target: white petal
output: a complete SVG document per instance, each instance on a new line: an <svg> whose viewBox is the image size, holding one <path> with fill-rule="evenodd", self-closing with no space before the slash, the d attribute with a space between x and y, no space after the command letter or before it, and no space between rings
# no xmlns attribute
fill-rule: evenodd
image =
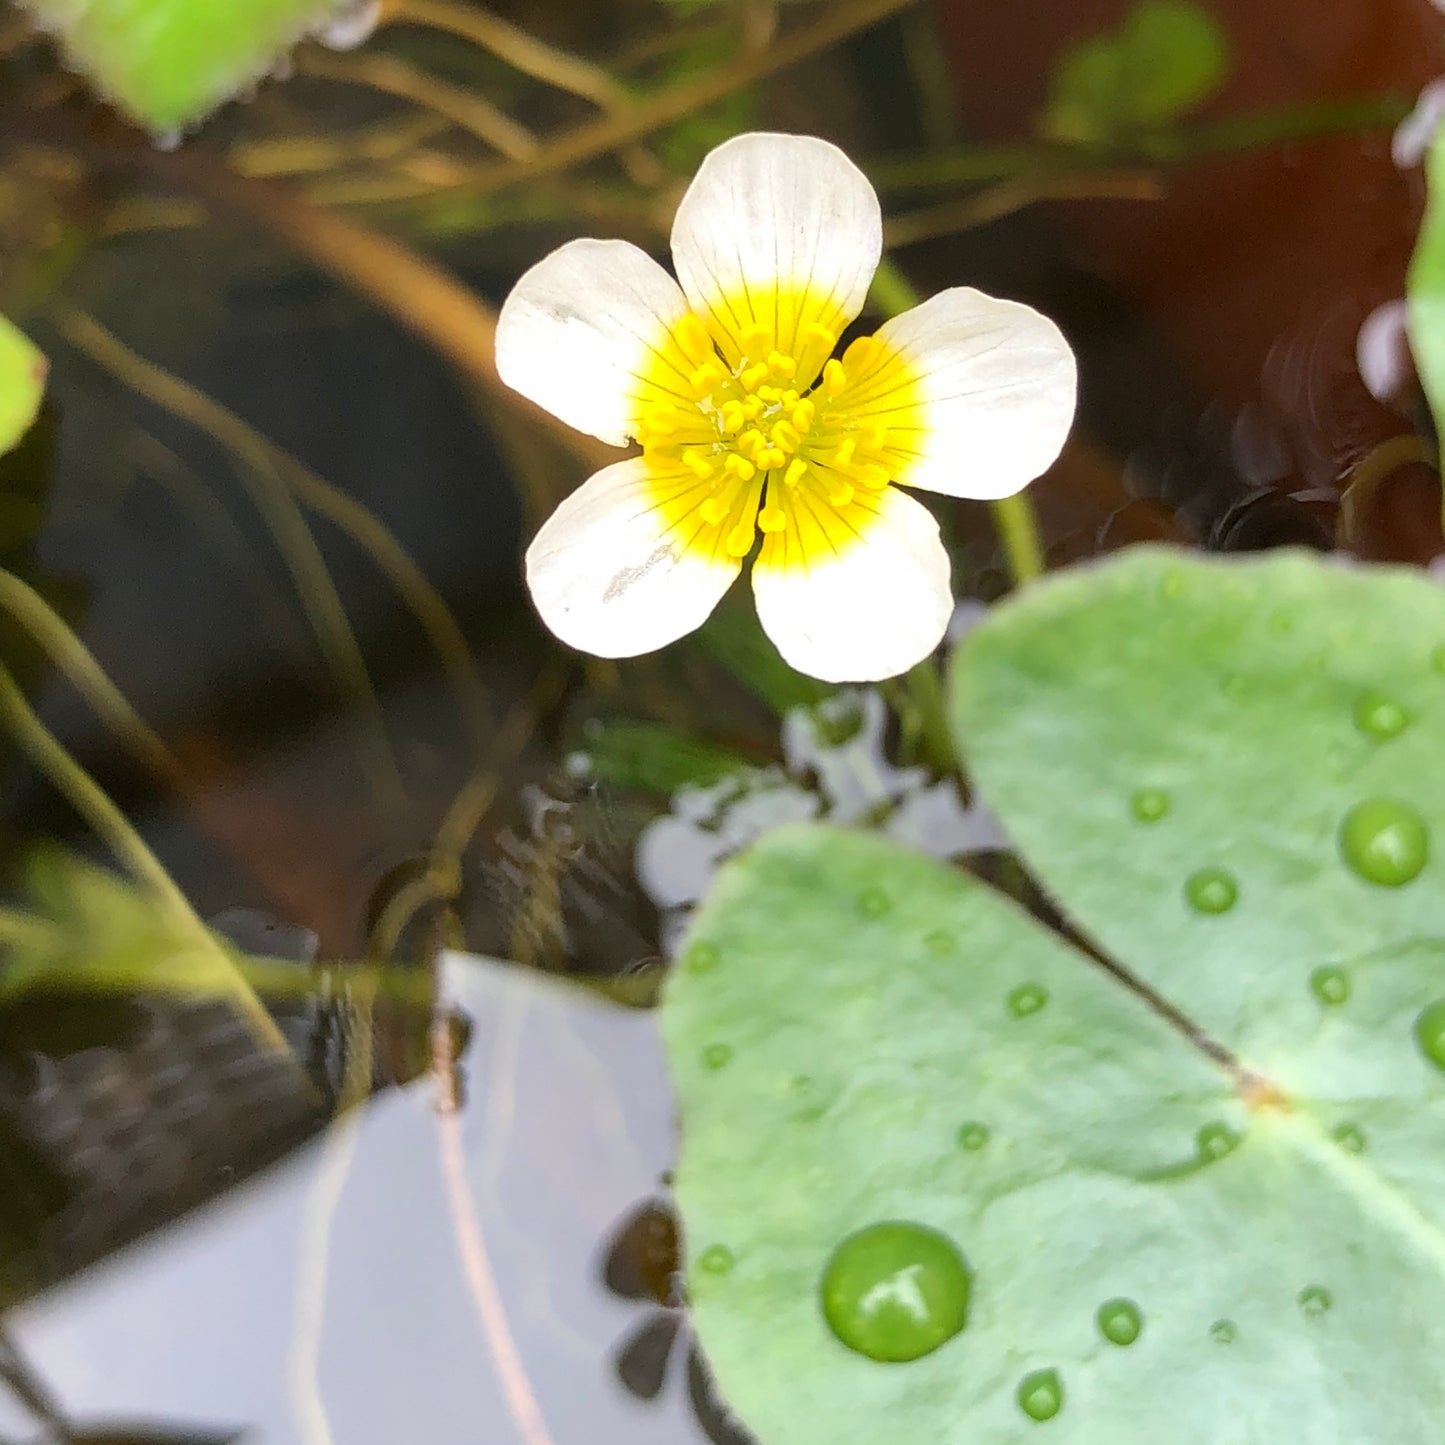
<svg viewBox="0 0 1445 1445"><path fill-rule="evenodd" d="M669 330L689 309L674 279L645 252L625 241L582 239L567 243L524 273L502 307L496 334L496 365L502 381L572 426L615 445L624 445L632 435L648 390L643 373L657 377Z"/></svg>
<svg viewBox="0 0 1445 1445"><path fill-rule="evenodd" d="M832 341L860 311L881 252L881 213L870 182L836 146L813 137L758 133L736 137L713 150L703 162L676 212L671 243L677 275L695 311L706 317L732 361L744 352L743 330L754 323L771 329L780 350L794 357L816 351L814 375L829 352L799 334L806 322L815 321L832 332Z"/></svg>
<svg viewBox="0 0 1445 1445"><path fill-rule="evenodd" d="M687 519L671 523L657 504L656 482L641 458L634 457L609 466L591 477L558 507L540 530L526 553L526 577L533 601L544 622L562 640L578 650L605 657L629 657L652 651L696 629L705 621L740 569L739 559L699 546Z"/></svg>
<svg viewBox="0 0 1445 1445"><path fill-rule="evenodd" d="M873 681L899 675L931 653L943 636L953 609L949 561L935 521L924 506L891 486L853 504L873 510L868 522L835 550L788 557L788 533L769 534L753 570L753 581L758 615L763 627L789 665L806 674L830 682Z"/></svg>
<svg viewBox="0 0 1445 1445"><path fill-rule="evenodd" d="M1070 347L1054 323L1027 305L991 297L969 287L946 290L884 324L876 334L889 356L900 357L904 365L886 365L863 377L838 398L838 407L884 422L889 428L888 451L895 453L894 480L952 496L992 500L1016 493L1053 464L1068 434L1076 408L1076 364Z"/></svg>

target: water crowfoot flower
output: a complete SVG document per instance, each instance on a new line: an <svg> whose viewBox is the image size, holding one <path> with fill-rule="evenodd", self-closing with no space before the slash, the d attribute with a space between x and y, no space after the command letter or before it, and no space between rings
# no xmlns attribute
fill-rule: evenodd
<svg viewBox="0 0 1445 1445"><path fill-rule="evenodd" d="M751 133L728 141L707 156L677 210L671 238L677 281L641 250L623 241L577 240L552 253L520 278L498 319L497 366L505 382L573 426L619 446L635 440L642 451L590 477L545 523L526 554L527 580L540 616L563 641L599 656L631 656L657 649L701 625L762 537L751 573L760 622L792 667L827 681L871 681L899 674L930 653L942 638L953 608L948 559L931 514L902 489L914 486L956 497L997 498L1016 493L1056 459L1072 420L1077 382L1072 352L1053 323L1030 308L964 287L944 291L833 355L844 330L860 311L881 253L881 210L868 180L834 145L811 137Z"/></svg>

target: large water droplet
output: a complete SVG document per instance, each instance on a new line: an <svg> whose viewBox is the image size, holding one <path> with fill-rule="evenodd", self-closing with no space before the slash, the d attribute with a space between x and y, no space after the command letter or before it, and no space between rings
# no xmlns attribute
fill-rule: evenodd
<svg viewBox="0 0 1445 1445"><path fill-rule="evenodd" d="M1233 1321L1228 1319L1221 1319L1214 1322L1210 1327L1209 1333L1212 1340L1220 1344L1231 1344L1237 1339L1237 1329Z"/></svg>
<svg viewBox="0 0 1445 1445"><path fill-rule="evenodd" d="M706 1046L703 1052L703 1061L708 1068L714 1070L721 1069L729 1063L733 1056L733 1049L729 1044L717 1042Z"/></svg>
<svg viewBox="0 0 1445 1445"><path fill-rule="evenodd" d="M1359 1126L1349 1121L1335 1127L1331 1133L1332 1139L1345 1151L1354 1154L1363 1153L1366 1146L1365 1135Z"/></svg>
<svg viewBox="0 0 1445 1445"><path fill-rule="evenodd" d="M1185 897L1190 906L1198 912L1217 915L1227 912L1235 905L1238 897L1238 887L1232 875L1222 868L1212 867L1198 870L1185 881Z"/></svg>
<svg viewBox="0 0 1445 1445"><path fill-rule="evenodd" d="M1354 714L1354 722L1358 730L1368 736L1382 740L1392 738L1403 732L1410 722L1410 715L1400 703L1382 693L1370 692L1362 696L1357 702Z"/></svg>
<svg viewBox="0 0 1445 1445"><path fill-rule="evenodd" d="M1302 1313L1311 1318L1318 1317L1324 1314L1332 1307L1333 1297L1327 1289L1318 1285L1311 1285L1302 1290L1298 1296L1298 1303Z"/></svg>
<svg viewBox="0 0 1445 1445"><path fill-rule="evenodd" d="M1035 1014L1045 1007L1048 1000L1047 992L1040 985L1029 983L1020 986L1011 991L1007 998L1007 1008L1014 1017L1020 1018Z"/></svg>
<svg viewBox="0 0 1445 1445"><path fill-rule="evenodd" d="M1223 1121L1212 1121L1200 1127L1196 1135L1196 1144L1198 1156L1202 1162L1213 1162L1231 1153L1240 1144L1240 1135Z"/></svg>
<svg viewBox="0 0 1445 1445"><path fill-rule="evenodd" d="M1438 1068L1445 1070L1445 999L1439 999L1430 1004L1418 1015L1415 1026L1415 1033L1418 1044L1428 1060Z"/></svg>
<svg viewBox="0 0 1445 1445"><path fill-rule="evenodd" d="M1137 1305L1129 1299L1118 1298L1106 1302L1099 1307L1096 1316L1097 1327L1105 1339L1118 1346L1132 1345L1138 1338L1143 1328L1143 1317Z"/></svg>
<svg viewBox="0 0 1445 1445"><path fill-rule="evenodd" d="M725 1275L731 1271L735 1262L735 1257L729 1248L720 1244L713 1244L704 1249L698 1258L698 1268L706 1273L718 1276Z"/></svg>
<svg viewBox="0 0 1445 1445"><path fill-rule="evenodd" d="M858 900L858 907L863 916L869 918L879 918L891 909L891 899L883 889L874 887L863 891Z"/></svg>
<svg viewBox="0 0 1445 1445"><path fill-rule="evenodd" d="M1379 797L1360 802L1347 813L1340 827L1339 839L1341 851L1347 865L1364 880L1382 886L1397 887L1408 883L1418 876L1428 860L1429 836L1425 823L1418 813L1406 803L1393 798Z"/></svg>
<svg viewBox="0 0 1445 1445"><path fill-rule="evenodd" d="M1154 788L1136 790L1131 799L1131 809L1136 819L1145 823L1159 821L1168 813L1171 802L1169 794L1165 790Z"/></svg>
<svg viewBox="0 0 1445 1445"><path fill-rule="evenodd" d="M948 1236L920 1224L888 1220L868 1226L843 1239L829 1259L821 1284L822 1307L827 1323L844 1345L874 1360L894 1362L911 1361L932 1352L961 1331L966 1323L971 1277L962 1257Z"/></svg>
<svg viewBox="0 0 1445 1445"><path fill-rule="evenodd" d="M976 1152L984 1148L990 1138L990 1130L980 1122L969 1122L960 1127L957 1137L957 1141L960 1147L971 1152Z"/></svg>
<svg viewBox="0 0 1445 1445"><path fill-rule="evenodd" d="M1330 1006L1340 1006L1349 999L1351 991L1350 977L1344 969L1337 966L1325 965L1313 970L1309 978L1310 989L1320 1003Z"/></svg>
<svg viewBox="0 0 1445 1445"><path fill-rule="evenodd" d="M706 973L715 969L721 961L720 951L713 943L699 942L692 945L687 952L684 966L692 973Z"/></svg>
<svg viewBox="0 0 1445 1445"><path fill-rule="evenodd" d="M1064 1395L1063 1386L1057 1371L1051 1368L1030 1373L1021 1380L1017 1392L1017 1400L1020 1407L1027 1416L1036 1421L1046 1421L1057 1415L1062 1407Z"/></svg>

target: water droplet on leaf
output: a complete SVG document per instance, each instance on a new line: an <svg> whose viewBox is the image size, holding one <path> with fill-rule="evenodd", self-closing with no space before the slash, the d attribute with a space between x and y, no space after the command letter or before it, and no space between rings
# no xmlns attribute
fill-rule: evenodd
<svg viewBox="0 0 1445 1445"><path fill-rule="evenodd" d="M706 1066L710 1069L717 1070L727 1065L733 1057L733 1050L731 1046L725 1043L719 1042L707 1045L703 1053L703 1059Z"/></svg>
<svg viewBox="0 0 1445 1445"><path fill-rule="evenodd" d="M1298 1296L1299 1307L1306 1316L1312 1318L1321 1316L1332 1307L1333 1299L1329 1291L1322 1286L1312 1285L1302 1290Z"/></svg>
<svg viewBox="0 0 1445 1445"><path fill-rule="evenodd" d="M968 1151L975 1152L982 1149L987 1143L991 1134L986 1126L977 1122L969 1122L960 1127L957 1138L960 1147Z"/></svg>
<svg viewBox="0 0 1445 1445"><path fill-rule="evenodd" d="M868 1226L842 1240L827 1263L821 1284L822 1306L826 1321L842 1343L870 1359L892 1362L912 1361L933 1351L960 1332L966 1323L971 1277L962 1257L948 1236L920 1224L888 1220Z"/></svg>
<svg viewBox="0 0 1445 1445"><path fill-rule="evenodd" d="M1023 1378L1018 1386L1017 1395L1018 1404L1025 1414L1035 1421L1049 1420L1059 1413L1063 1403L1063 1387L1057 1371L1051 1368L1033 1372Z"/></svg>
<svg viewBox="0 0 1445 1445"><path fill-rule="evenodd" d="M1223 680L1222 689L1226 696L1236 700L1242 699L1249 690L1249 681L1243 674L1229 674Z"/></svg>
<svg viewBox="0 0 1445 1445"><path fill-rule="evenodd" d="M1043 1009L1048 1000L1047 992L1037 984L1024 984L1011 991L1007 999L1008 1010L1014 1017L1021 1018L1034 1014Z"/></svg>
<svg viewBox="0 0 1445 1445"><path fill-rule="evenodd" d="M1168 793L1160 789L1149 788L1136 791L1131 798L1131 809L1136 819L1142 822L1153 822L1162 819L1169 810L1171 800Z"/></svg>
<svg viewBox="0 0 1445 1445"><path fill-rule="evenodd" d="M1209 1333L1212 1340L1220 1344L1231 1344L1237 1339L1237 1330L1233 1321L1228 1319L1221 1319L1214 1322L1210 1327Z"/></svg>
<svg viewBox="0 0 1445 1445"><path fill-rule="evenodd" d="M1409 805L1394 798L1378 797L1359 803L1347 813L1341 825L1339 837L1341 851L1347 865L1362 879L1381 886L1398 887L1410 882L1422 871L1428 858L1429 846L1428 830L1421 816Z"/></svg>
<svg viewBox="0 0 1445 1445"><path fill-rule="evenodd" d="M714 1244L705 1249L698 1258L698 1268L705 1273L720 1276L729 1273L734 1266L735 1258L731 1250L724 1245Z"/></svg>
<svg viewBox="0 0 1445 1445"><path fill-rule="evenodd" d="M1409 715L1401 704L1385 695L1377 692L1370 692L1361 697L1356 706L1354 718L1356 728L1368 736L1382 740L1392 738L1403 732L1410 722Z"/></svg>
<svg viewBox="0 0 1445 1445"><path fill-rule="evenodd" d="M1187 589L1187 583L1184 573L1176 571L1172 571L1165 574L1162 580L1160 588L1161 595L1168 600L1177 600L1183 597Z"/></svg>
<svg viewBox="0 0 1445 1445"><path fill-rule="evenodd" d="M891 909L891 900L886 892L879 888L868 888L858 898L858 908L865 918L879 918Z"/></svg>
<svg viewBox="0 0 1445 1445"><path fill-rule="evenodd" d="M1323 1005L1336 1006L1345 1003L1350 996L1351 982L1348 973L1342 968L1335 966L1321 966L1312 971L1309 980L1310 990Z"/></svg>
<svg viewBox="0 0 1445 1445"><path fill-rule="evenodd" d="M1238 887L1232 875L1224 869L1212 867L1200 870L1188 878L1185 885L1185 897L1190 906L1198 912L1217 915L1227 912L1235 905L1238 895Z"/></svg>
<svg viewBox="0 0 1445 1445"><path fill-rule="evenodd" d="M1438 1068L1445 1070L1445 998L1431 1003L1418 1015L1415 1026L1415 1033L1418 1044L1428 1060Z"/></svg>
<svg viewBox="0 0 1445 1445"><path fill-rule="evenodd" d="M685 966L692 973L706 973L716 968L720 962L721 957L719 949L713 944L706 942L699 942L690 947L686 956Z"/></svg>
<svg viewBox="0 0 1445 1445"><path fill-rule="evenodd" d="M1123 1298L1106 1301L1097 1311L1096 1322L1099 1330L1105 1339L1118 1346L1128 1346L1135 1342L1142 1331L1143 1319L1140 1311L1133 1301Z"/></svg>
<svg viewBox="0 0 1445 1445"><path fill-rule="evenodd" d="M1352 1154L1358 1154L1364 1151L1366 1144L1364 1133L1358 1125L1347 1122L1339 1125L1332 1131L1331 1137L1341 1148Z"/></svg>
<svg viewBox="0 0 1445 1445"><path fill-rule="evenodd" d="M945 930L939 929L927 934L924 941L927 947L936 954L946 954L953 951L956 942L952 934Z"/></svg>
<svg viewBox="0 0 1445 1445"><path fill-rule="evenodd" d="M1196 1135L1197 1154L1201 1161L1210 1162L1223 1158L1234 1150L1240 1142L1240 1135L1227 1124L1221 1121L1212 1121L1200 1127Z"/></svg>

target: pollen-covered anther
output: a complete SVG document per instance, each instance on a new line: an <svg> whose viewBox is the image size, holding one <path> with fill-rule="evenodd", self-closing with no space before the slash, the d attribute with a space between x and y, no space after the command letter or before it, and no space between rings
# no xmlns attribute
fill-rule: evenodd
<svg viewBox="0 0 1445 1445"><path fill-rule="evenodd" d="M719 417L723 428L729 432L740 433L746 424L747 419L742 402L735 400L729 400L720 408Z"/></svg>
<svg viewBox="0 0 1445 1445"><path fill-rule="evenodd" d="M746 556L752 545L755 533L751 520L740 523L729 532L725 542L726 549L730 555L741 558Z"/></svg>
<svg viewBox="0 0 1445 1445"><path fill-rule="evenodd" d="M702 447L692 447L684 450L682 456L683 463L701 479L706 480L712 478L717 470L715 457Z"/></svg>
<svg viewBox="0 0 1445 1445"><path fill-rule="evenodd" d="M776 533L785 530L787 526L787 515L783 508L775 505L767 505L759 512L757 520L758 528L765 533Z"/></svg>
<svg viewBox="0 0 1445 1445"><path fill-rule="evenodd" d="M801 482L808 469L807 464L802 457L796 457L789 462L782 479L785 486L789 488L794 488Z"/></svg>
<svg viewBox="0 0 1445 1445"><path fill-rule="evenodd" d="M839 479L827 492L828 501L836 507L842 507L848 505L852 500L855 494L855 490L851 484L844 480Z"/></svg>
<svg viewBox="0 0 1445 1445"><path fill-rule="evenodd" d="M830 353L837 344L837 335L826 326L816 321L809 321L804 323L799 332L803 339L818 346L826 352Z"/></svg>
<svg viewBox="0 0 1445 1445"><path fill-rule="evenodd" d="M654 403L646 408L642 420L645 431L664 436L670 435L678 429L681 418L676 408L668 403Z"/></svg>
<svg viewBox="0 0 1445 1445"><path fill-rule="evenodd" d="M784 466L787 460L787 454L780 448L774 446L759 454L757 460L758 468L765 470L771 470Z"/></svg>
<svg viewBox="0 0 1445 1445"><path fill-rule="evenodd" d="M743 327L739 339L744 356L761 357L764 348L768 347L772 339L772 332L769 327L754 321Z"/></svg>
<svg viewBox="0 0 1445 1445"><path fill-rule="evenodd" d="M679 348L688 359L696 367L714 359L716 355L711 338L704 322L694 313L688 312L672 329L672 335Z"/></svg>
<svg viewBox="0 0 1445 1445"><path fill-rule="evenodd" d="M848 378L843 366L837 359L829 359L824 366L822 377L822 389L829 398L836 398L846 387Z"/></svg>
<svg viewBox="0 0 1445 1445"><path fill-rule="evenodd" d="M888 485L890 478L889 469L875 462L864 462L857 470L855 474L856 480L870 490L880 490Z"/></svg>
<svg viewBox="0 0 1445 1445"><path fill-rule="evenodd" d="M797 370L797 363L794 358L773 349L769 354L767 360L770 370L775 374L784 378L792 378Z"/></svg>
<svg viewBox="0 0 1445 1445"><path fill-rule="evenodd" d="M791 409L790 416L792 424L800 434L805 435L810 431L816 411L815 403L805 398L798 401Z"/></svg>
<svg viewBox="0 0 1445 1445"><path fill-rule="evenodd" d="M706 525L716 525L725 520L728 515L729 510L725 502L716 496L711 496L704 499L698 509L698 514Z"/></svg>
<svg viewBox="0 0 1445 1445"><path fill-rule="evenodd" d="M801 442L802 438L798 431L789 423L785 421L779 421L774 426L771 433L773 444L788 453L795 451Z"/></svg>
<svg viewBox="0 0 1445 1445"><path fill-rule="evenodd" d="M737 453L729 455L724 465L727 472L744 482L750 481L756 473L756 468L753 463Z"/></svg>
<svg viewBox="0 0 1445 1445"><path fill-rule="evenodd" d="M689 378L689 386L697 397L701 399L709 395L728 379L728 374L716 360L710 360L705 362L692 372Z"/></svg>
<svg viewBox="0 0 1445 1445"><path fill-rule="evenodd" d="M739 375L738 380L745 391L752 392L757 390L767 379L770 373L766 362L760 361L743 369Z"/></svg>
<svg viewBox="0 0 1445 1445"><path fill-rule="evenodd" d="M850 465L856 448L856 440L851 437L845 437L833 453L829 459L832 465L838 468L843 468Z"/></svg>

